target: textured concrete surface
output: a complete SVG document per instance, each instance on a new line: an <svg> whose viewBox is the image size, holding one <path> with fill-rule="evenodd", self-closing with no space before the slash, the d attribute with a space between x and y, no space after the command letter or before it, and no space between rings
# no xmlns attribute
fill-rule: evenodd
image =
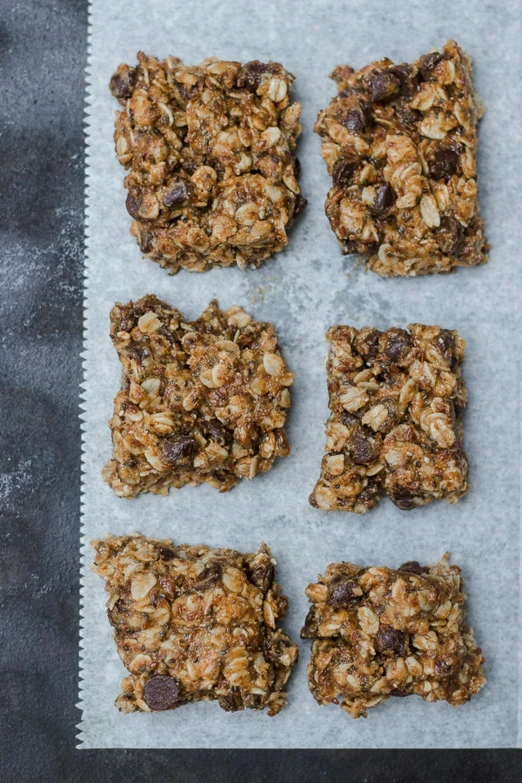
<svg viewBox="0 0 522 783"><path fill-rule="evenodd" d="M238 782L293 781L457 781L481 783L519 781L522 771L520 752L512 751L290 751L182 751L79 751L75 749L78 627L79 430L77 412L80 379L83 179L82 172L82 110L87 8L85 0L1 0L0 53L3 93L0 109L0 225L4 251L0 268L0 434L0 511L2 522L2 545L0 549L0 662L2 686L0 776L2 782L140 781L145 780Z"/></svg>

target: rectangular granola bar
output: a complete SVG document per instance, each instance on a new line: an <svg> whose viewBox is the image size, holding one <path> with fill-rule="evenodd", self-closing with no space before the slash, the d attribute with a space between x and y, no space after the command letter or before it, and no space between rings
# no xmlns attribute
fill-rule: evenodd
<svg viewBox="0 0 522 783"><path fill-rule="evenodd" d="M357 329L349 326L333 326L327 333L329 352L327 364L330 416L326 428L326 454L322 459L321 474L309 502L318 509L349 511L364 513L378 503L380 496L387 494L398 507L406 510L443 498L452 503L457 502L468 490L468 463L462 444L462 414L467 402L467 395L461 373L465 342L455 331L412 323L407 330L394 327L382 332L372 328Z"/></svg>
<svg viewBox="0 0 522 783"><path fill-rule="evenodd" d="M301 636L313 639L311 662L308 667L309 690L320 705L338 704L353 717L367 716L367 710L392 696L420 695L427 702L444 700L456 707L465 703L485 685L482 651L476 644L472 630L465 622L463 583L458 566L449 566L447 553L439 563L424 568L416 561L405 563L397 570L384 567L365 568L345 562L330 564L317 583L308 584L306 594L312 603Z"/></svg>
<svg viewBox="0 0 522 783"><path fill-rule="evenodd" d="M357 72L348 66L338 66L331 75L338 85L338 94L326 109L319 113L315 128L322 140L322 156L334 181L326 201L326 215L345 253L369 253L368 266L383 277L410 276L434 272L448 272L458 266L473 266L487 261L487 246L478 207L476 172L477 139L476 126L484 110L473 89L471 60L454 41L449 41L440 52L435 50L411 64L395 65L389 58L374 62Z"/></svg>
<svg viewBox="0 0 522 783"><path fill-rule="evenodd" d="M297 180L298 164L294 151L301 128L299 124L301 104L289 102L294 77L279 64L254 61L244 64L207 59L198 66L186 67L174 56L161 61L139 52L137 67L121 64L111 79L110 90L124 108L117 116L115 138L118 161L129 171L125 179L127 209L133 220L131 230L144 253L174 274L182 267L191 271L203 271L213 266L257 266L287 245L287 230L306 202L301 196Z"/></svg>
<svg viewBox="0 0 522 783"><path fill-rule="evenodd" d="M113 444L113 456L103 470L103 477L120 497L133 497L142 491L166 495L170 487L206 482L223 492L233 487L242 477L252 479L259 471L268 472L277 456L287 456L290 451L284 427L290 402L289 388L294 379L280 353L276 334L272 324L258 322L236 305L223 313L214 300L196 321L186 322L181 312L150 294L137 301L124 305L116 304L111 313L111 336L122 365L122 384L114 402L114 414L110 422Z"/></svg>
<svg viewBox="0 0 522 783"><path fill-rule="evenodd" d="M135 535L122 537L109 536L92 544L96 551L94 570L106 580L108 614L119 654L130 675L122 681L122 692L116 700L116 706L124 713L139 711L147 712L174 709L190 702L217 700L224 711L268 709L268 715L276 715L285 704L287 695L284 688L298 655L297 646L277 626L287 612L287 602L274 578L274 561L265 543L255 554L245 554L229 549L213 549L207 546L174 546L170 540L162 541Z"/></svg>

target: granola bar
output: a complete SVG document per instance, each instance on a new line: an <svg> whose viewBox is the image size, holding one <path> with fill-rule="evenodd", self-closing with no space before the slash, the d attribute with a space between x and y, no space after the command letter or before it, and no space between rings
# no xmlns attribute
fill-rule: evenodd
<svg viewBox="0 0 522 783"><path fill-rule="evenodd" d="M465 622L463 582L459 566L449 566L447 553L439 563L424 568L414 561L403 564L398 570L382 567L365 568L345 562L330 564L317 583L308 584L306 593L312 604L301 633L302 637L313 639L311 661L308 667L309 690L320 705L338 704L353 717L367 716L367 710L392 696L420 695L427 702L444 700L456 707L465 703L485 685L482 651L476 644L472 630Z"/></svg>
<svg viewBox="0 0 522 783"><path fill-rule="evenodd" d="M164 541L135 536L110 537L92 543L96 551L94 570L106 580L108 614L119 654L130 675L123 680L116 705L123 713L174 709L190 702L217 700L224 711L268 709L268 715L276 715L285 705L287 694L284 688L298 655L297 646L276 626L287 612L287 601L274 581L274 560L265 544L254 554L245 554L229 549L213 549L207 546L176 546L169 540Z"/></svg>
<svg viewBox="0 0 522 783"><path fill-rule="evenodd" d="M207 59L198 66L185 67L175 56L159 61L140 52L137 67L121 64L111 79L110 90L124 108L117 115L115 138L118 161L129 171L125 179L127 209L133 220L131 232L136 238L143 253L174 274L181 268L201 272L213 266L257 266L287 245L287 230L305 203L297 180L298 164L294 151L301 128L299 124L301 105L289 101L294 78L281 64L255 61L244 64Z"/></svg>
<svg viewBox="0 0 522 783"><path fill-rule="evenodd" d="M112 431L113 455L103 470L103 477L120 497L135 497L140 491L166 495L170 487L206 482L223 492L229 490L242 478L253 479L259 471L268 472L277 456L287 456L290 451L284 427L290 402L289 388L294 379L280 353L276 334L272 324L256 322L237 305L223 313L214 300L196 321L186 323L181 312L150 294L137 301L115 305L111 313L111 336L122 364L122 384L114 402L114 414L109 424Z"/></svg>
<svg viewBox="0 0 522 783"><path fill-rule="evenodd" d="M454 41L449 41L441 51L433 51L411 64L395 65L389 58L374 62L357 72L348 66L338 66L330 76L337 82L338 94L327 108L319 113L315 128L322 140L322 156L334 181L326 201L326 215L345 253L368 253L368 267L384 277L411 276L434 272L448 272L459 266L473 266L487 261L487 246L478 207L476 172L477 137L476 128L484 109L473 89L471 60Z"/></svg>
<svg viewBox="0 0 522 783"><path fill-rule="evenodd" d="M461 373L465 342L455 331L412 323L407 330L393 327L384 332L371 328L356 329L348 326L333 326L327 333L329 352L327 364L330 416L326 426L326 453L322 461L320 478L310 498L310 503L318 509L364 513L377 504L381 495L387 494L399 508L406 510L443 498L454 504L468 491L468 463L462 444L462 414L467 402L467 395Z"/></svg>

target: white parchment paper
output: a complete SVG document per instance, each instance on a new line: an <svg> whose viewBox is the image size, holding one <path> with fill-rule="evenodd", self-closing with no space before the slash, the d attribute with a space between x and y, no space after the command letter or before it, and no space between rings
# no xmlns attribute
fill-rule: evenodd
<svg viewBox="0 0 522 783"><path fill-rule="evenodd" d="M86 250L82 524L80 747L219 748L474 747L515 746L520 743L519 651L520 525L519 351L520 229L516 205L520 193L519 88L521 69L519 3L439 2L390 2L386 0L260 0L251 3L238 0L95 0L91 3L87 111L87 246ZM205 543L251 551L266 540L278 561L278 577L291 602L285 628L296 641L308 607L303 588L333 560L346 559L358 563L396 566L407 560L434 561L449 549L465 575L470 619L485 654L488 684L481 695L456 711L445 703L427 704L419 698L391 699L357 722L335 707L318 707L307 689L306 672L310 642L300 642L300 660L291 679L288 706L275 718L251 712L225 714L216 703L198 704L167 713L121 715L113 705L125 672L117 655L106 616L103 581L88 569L93 554L87 542L106 533L122 534L133 531L186 543ZM175 278L142 256L130 232L121 167L115 158L112 134L117 105L107 89L110 76L120 62L134 63L139 49L159 57L174 54L190 65L212 55L224 59L281 61L296 77L304 130L298 146L307 211L292 232L288 248L258 270L218 269L198 275L181 271ZM487 109L480 130L479 186L483 211L492 248L490 264L451 275L407 280L383 280L352 260L343 257L322 210L329 181L312 128L316 114L335 92L328 75L338 62L360 67L383 56L407 62L454 36L474 59L476 85ZM289 427L292 456L277 463L272 471L221 495L207 485L171 492L169 497L144 496L132 501L116 498L99 474L112 449L107 424L120 377L120 365L109 338L109 311L114 302L138 298L150 292L178 307L192 320L215 295L224 308L238 302L257 318L275 323L285 355L296 376ZM466 378L470 400L465 419L465 443L470 460L472 490L457 506L438 502L407 514L385 500L366 516L316 511L308 505L308 496L319 473L327 414L324 331L333 323L387 327L411 322L434 323L457 329L467 340Z"/></svg>

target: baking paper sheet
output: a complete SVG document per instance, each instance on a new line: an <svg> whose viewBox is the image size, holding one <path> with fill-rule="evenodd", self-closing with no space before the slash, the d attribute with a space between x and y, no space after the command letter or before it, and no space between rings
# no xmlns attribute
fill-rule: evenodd
<svg viewBox="0 0 522 783"><path fill-rule="evenodd" d="M519 217L515 208L522 166L519 141L520 13L517 3L313 0L269 1L194 0L186 3L157 0L93 0L90 17L87 113L87 246L86 250L82 521L80 747L217 748L482 747L515 746L520 743L519 653L520 317L517 307L521 278ZM278 578L291 602L285 628L297 642L308 604L303 590L331 561L345 559L362 564L398 565L406 560L435 561L448 549L465 576L471 622L485 654L488 684L481 695L457 710L444 703L427 704L419 698L391 699L357 722L335 707L318 707L307 689L306 671L310 642L300 642L300 660L290 681L288 706L275 719L252 711L226 715L216 703L203 703L166 713L121 715L113 705L125 672L118 658L105 612L104 582L88 569L93 555L87 541L107 533L122 534L133 531L186 543L203 543L252 551L266 540L278 562ZM138 49L162 58L172 53L192 65L211 55L224 59L280 61L297 76L296 96L303 104L303 132L299 145L303 193L310 201L303 217L292 231L288 248L258 270L217 269L201 274L181 272L173 277L142 256L129 231L122 168L115 158L112 135L117 104L108 91L109 78L120 62L134 63ZM407 280L384 280L342 255L322 210L329 181L312 128L316 114L336 91L327 76L338 62L360 67L383 56L409 61L454 36L474 58L476 86L487 108L480 130L479 181L482 209L492 247L490 264L451 275ZM169 497L144 496L132 501L117 498L99 476L112 448L107 424L120 377L120 365L109 338L109 311L114 302L138 298L150 291L177 307L193 320L216 295L223 309L237 302L259 319L273 321L295 379L288 431L293 453L273 470L222 495L206 485L171 492ZM325 329L335 323L387 327L413 321L458 329L468 342L464 372L470 395L465 421L465 443L470 460L472 489L466 498L453 507L442 502L405 514L386 500L365 516L317 511L308 505L308 496L318 476L328 412L325 370Z"/></svg>

